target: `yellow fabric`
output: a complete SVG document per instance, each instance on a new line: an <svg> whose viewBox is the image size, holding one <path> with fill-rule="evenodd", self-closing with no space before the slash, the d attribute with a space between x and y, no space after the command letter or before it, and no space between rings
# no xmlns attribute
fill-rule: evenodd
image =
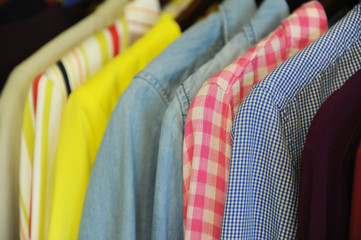
<svg viewBox="0 0 361 240"><path fill-rule="evenodd" d="M0 240L16 240L20 238L19 229L20 224L19 217L19 171L20 147L22 139L21 131L23 118L24 106L29 88L33 80L39 73L43 72L48 68L50 64L55 62L68 52L72 47L77 45L87 38L115 21L123 11L124 6L128 3L128 0L105 0L93 13L59 35L33 54L33 55L14 68L8 78L0 96L0 187L1 191L0 198Z"/></svg>
<svg viewBox="0 0 361 240"><path fill-rule="evenodd" d="M83 202L92 166L99 146L108 121L117 101L136 73L143 69L146 65L176 38L181 34L181 30L175 21L167 14L163 14L156 26L130 48L110 62L85 84L70 95L62 121L57 151L54 164L53 192L49 234L48 239L52 240L61 239L77 239Z"/></svg>

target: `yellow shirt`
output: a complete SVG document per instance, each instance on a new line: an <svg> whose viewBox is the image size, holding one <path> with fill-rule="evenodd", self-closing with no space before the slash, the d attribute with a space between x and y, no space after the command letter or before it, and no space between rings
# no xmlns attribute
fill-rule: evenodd
<svg viewBox="0 0 361 240"><path fill-rule="evenodd" d="M148 63L181 34L180 26L167 14L163 14L155 27L131 47L108 64L82 86L70 95L62 120L58 145L54 165L53 193L50 220L49 239L77 239L83 203L88 181L94 160L108 121L117 101L136 73L143 69Z"/></svg>

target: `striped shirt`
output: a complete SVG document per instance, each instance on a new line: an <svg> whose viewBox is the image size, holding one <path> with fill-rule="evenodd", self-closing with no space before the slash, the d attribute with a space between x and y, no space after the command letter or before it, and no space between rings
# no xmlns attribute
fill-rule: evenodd
<svg viewBox="0 0 361 240"><path fill-rule="evenodd" d="M243 100L255 84L261 80L282 62L302 49L319 37L327 30L327 21L325 13L321 5L315 0L299 8L291 15L272 33L222 71L209 79L201 88L192 103L186 119L183 155L183 183L185 227L185 237L192 239L219 239L220 237L229 171L232 147L231 140L231 133L232 121Z"/></svg>
<svg viewBox="0 0 361 240"><path fill-rule="evenodd" d="M19 229L19 170L20 152L21 132L24 108L28 90L37 74L45 71L51 64L55 62L63 56L71 49L84 41L87 37L91 36L111 24L119 17L119 13L122 12L128 0L108 0L98 6L94 12L84 19L65 31L57 37L53 39L45 45L30 57L13 69L1 94L0 99L0 186L2 192L0 195L0 239L12 239L16 240L20 238Z"/></svg>
<svg viewBox="0 0 361 240"><path fill-rule="evenodd" d="M110 62L81 87L73 92L70 96L62 118L56 155L54 160L51 211L49 233L48 237L52 240L75 239L78 235L79 227L85 194L88 186L88 182L99 146L110 117L117 102L136 74L140 71L155 57L180 35L181 31L178 25L170 15L164 12L155 26L132 46Z"/></svg>
<svg viewBox="0 0 361 240"><path fill-rule="evenodd" d="M138 0L126 5L123 16L108 27L87 39L81 44L73 49L39 76L35 78L29 91L24 110L21 140L20 167L20 233L21 239L44 239L47 235L49 223L51 189L50 184L52 177L53 165L58 139L61 119L69 94L89 79L108 62L128 47L151 28L157 21L160 15L159 5L157 0L150 1Z"/></svg>

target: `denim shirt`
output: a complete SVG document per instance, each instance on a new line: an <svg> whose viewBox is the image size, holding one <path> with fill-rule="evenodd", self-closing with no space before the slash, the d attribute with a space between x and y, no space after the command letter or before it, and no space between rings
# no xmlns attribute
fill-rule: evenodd
<svg viewBox="0 0 361 240"><path fill-rule="evenodd" d="M256 11L256 6L254 0L225 0L220 7L220 11L209 16L189 29L156 58L142 71L136 76L120 98L113 112L102 140L93 168L89 182L83 209L81 224L79 231L79 239L183 239L183 220L182 215L176 215L171 219L165 219L161 222L152 223L154 202L155 181L161 125L164 113L175 95L180 84L191 74L215 55L229 39L242 29ZM169 198L167 193L163 198Z"/></svg>
<svg viewBox="0 0 361 240"><path fill-rule="evenodd" d="M215 57L207 62L178 87L175 97L170 104L164 116L162 123L158 155L157 169L154 206L153 224L157 223L161 225L163 221L168 220L167 227L171 228L172 219L176 216L179 218L183 215L183 189L183 149L184 127L189 107L204 82L230 64L275 29L289 13L288 6L285 0L266 0L260 7L255 15L243 28L240 32L229 41Z"/></svg>

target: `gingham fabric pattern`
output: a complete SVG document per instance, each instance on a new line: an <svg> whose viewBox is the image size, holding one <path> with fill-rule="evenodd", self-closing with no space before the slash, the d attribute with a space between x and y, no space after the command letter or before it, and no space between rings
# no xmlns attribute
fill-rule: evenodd
<svg viewBox="0 0 361 240"><path fill-rule="evenodd" d="M53 165L63 111L68 97L71 92L82 85L86 80L90 78L103 66L131 45L135 41L151 29L160 16L160 8L157 0L148 1L138 0L127 5L124 10L124 15L107 28L90 37L81 44L73 49L56 63L52 65L35 79L29 91L24 110L20 154L20 197L19 201L20 211L20 239L43 239L47 234L49 222L50 196L51 191L50 187Z"/></svg>
<svg viewBox="0 0 361 240"><path fill-rule="evenodd" d="M232 149L230 173L223 220L221 239L296 239L298 197L301 154L309 126L314 116L323 102L361 67L361 43L360 39L361 21L361 5L359 4L339 22L321 37L302 51L289 59L271 73L262 81L254 87L242 104L234 120L232 128Z"/></svg>
<svg viewBox="0 0 361 240"><path fill-rule="evenodd" d="M226 190L232 149L230 133L234 116L243 100L251 90L254 85L285 60L305 47L319 37L327 30L327 21L325 13L321 5L317 2L310 2L299 8L291 15L272 33L222 71L208 80L201 88L193 101L187 116L185 131L183 162L185 234L185 239L219 239L220 237Z"/></svg>

